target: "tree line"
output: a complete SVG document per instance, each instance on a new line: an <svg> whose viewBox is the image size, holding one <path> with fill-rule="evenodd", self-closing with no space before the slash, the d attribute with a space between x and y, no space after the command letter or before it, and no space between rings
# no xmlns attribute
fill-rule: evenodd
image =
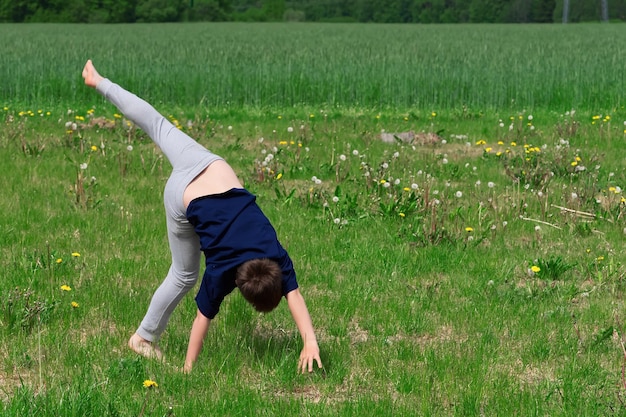
<svg viewBox="0 0 626 417"><path fill-rule="evenodd" d="M123 23L148 22L215 21L291 21L401 23L549 23L566 21L573 22L599 21L607 17L611 20L626 20L626 0L290 0L0 0L0 22Z"/></svg>

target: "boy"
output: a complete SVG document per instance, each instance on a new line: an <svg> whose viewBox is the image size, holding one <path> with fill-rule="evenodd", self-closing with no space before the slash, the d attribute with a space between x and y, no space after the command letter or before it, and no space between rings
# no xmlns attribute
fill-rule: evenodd
<svg viewBox="0 0 626 417"><path fill-rule="evenodd" d="M191 330L184 371L190 372L199 355L211 321L215 316L224 297L237 287L245 298L259 311L266 312L273 310L284 296L303 341L298 367L299 372L312 372L314 362L322 368L318 346L311 319L297 283L291 260L278 241L273 227L257 205L254 196L244 189L231 167L220 157L210 152L172 124L145 101L101 76L88 59L82 73L86 85L95 89L120 110L123 114L146 132L167 157L173 169L165 187L164 198L169 243L172 256L172 263L166 278L153 295L149 308L140 326L127 342L130 348L141 355L161 359L163 355L156 344L177 304L196 283L199 272L200 251L205 252L206 268L196 300L198 308Z"/></svg>

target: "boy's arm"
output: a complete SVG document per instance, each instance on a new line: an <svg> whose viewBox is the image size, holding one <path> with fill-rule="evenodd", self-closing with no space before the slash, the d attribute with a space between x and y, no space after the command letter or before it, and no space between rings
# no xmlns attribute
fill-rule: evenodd
<svg viewBox="0 0 626 417"><path fill-rule="evenodd" d="M211 320L205 316L197 309L197 314L194 320L191 331L189 341L187 353L183 370L187 373L190 372L202 349L204 339L207 333Z"/></svg>
<svg viewBox="0 0 626 417"><path fill-rule="evenodd" d="M313 364L315 360L320 368L322 368L318 345L310 316L303 297L297 288L286 295L287 300L290 311L303 340L303 348L299 358L298 371L304 373L313 371Z"/></svg>

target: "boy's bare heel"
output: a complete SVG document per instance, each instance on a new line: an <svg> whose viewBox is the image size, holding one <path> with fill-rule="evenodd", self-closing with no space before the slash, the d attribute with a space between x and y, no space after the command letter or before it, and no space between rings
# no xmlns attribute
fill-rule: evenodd
<svg viewBox="0 0 626 417"><path fill-rule="evenodd" d="M129 348L138 354L147 358L156 359L160 361L163 360L163 355L160 349L154 344L144 339L140 336L135 333L129 340L128 343Z"/></svg>

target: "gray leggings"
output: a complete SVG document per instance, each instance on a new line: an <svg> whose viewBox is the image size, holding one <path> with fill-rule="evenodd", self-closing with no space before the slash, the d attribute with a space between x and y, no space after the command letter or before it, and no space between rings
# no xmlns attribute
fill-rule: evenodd
<svg viewBox="0 0 626 417"><path fill-rule="evenodd" d="M149 341L157 341L164 330L173 311L182 298L197 282L199 271L201 253L199 239L192 226L186 218L186 209L183 203L183 194L188 184L213 162L222 158L210 152L171 123L153 108L150 104L106 79L97 84L97 91L118 108L122 114L145 131L170 161L173 170L165 186L164 199L168 237L172 259L172 264L166 277L153 296L147 312L136 333Z"/></svg>

